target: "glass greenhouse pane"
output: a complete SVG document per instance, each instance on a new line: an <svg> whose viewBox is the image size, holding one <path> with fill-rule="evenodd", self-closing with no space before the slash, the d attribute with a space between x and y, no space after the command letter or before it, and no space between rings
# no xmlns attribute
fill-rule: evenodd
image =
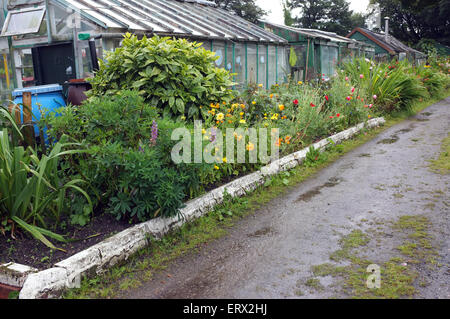
<svg viewBox="0 0 450 319"><path fill-rule="evenodd" d="M269 65L268 74L268 86L269 88L276 83L276 76L277 76L276 72L277 70L276 65L277 61L276 54L276 48L273 46L269 46L269 54L268 61Z"/></svg>
<svg viewBox="0 0 450 319"><path fill-rule="evenodd" d="M235 77L235 82L239 83L239 87L243 85L245 81L245 51L244 44L240 43L236 43L235 46L234 68L234 73L238 73Z"/></svg>
<svg viewBox="0 0 450 319"><path fill-rule="evenodd" d="M257 77L257 59L256 48L256 44L247 44L247 83L256 83Z"/></svg>
<svg viewBox="0 0 450 319"><path fill-rule="evenodd" d="M31 9L19 11L9 11L8 15L2 31L2 36L23 35L21 34L37 33L39 30L45 13L45 9L41 7Z"/></svg>
<svg viewBox="0 0 450 319"><path fill-rule="evenodd" d="M278 50L278 84L286 82L287 76L290 72L289 67L287 61L288 48L287 48L283 46L279 46L277 52Z"/></svg>
<svg viewBox="0 0 450 319"><path fill-rule="evenodd" d="M321 73L322 78L330 77L334 75L335 73L336 67L338 60L338 49L337 47L327 46L321 46Z"/></svg>
<svg viewBox="0 0 450 319"><path fill-rule="evenodd" d="M224 68L225 64L225 44L222 42L218 42L214 41L213 44L213 50L218 58L215 62L216 67L223 68Z"/></svg>
<svg viewBox="0 0 450 319"><path fill-rule="evenodd" d="M226 64L225 66L226 70L231 72L232 74L233 72L233 44L231 43L227 43L226 60Z"/></svg>
<svg viewBox="0 0 450 319"><path fill-rule="evenodd" d="M267 47L264 45L258 45L258 81L257 79L258 84L262 84L265 88L266 87L267 65Z"/></svg>

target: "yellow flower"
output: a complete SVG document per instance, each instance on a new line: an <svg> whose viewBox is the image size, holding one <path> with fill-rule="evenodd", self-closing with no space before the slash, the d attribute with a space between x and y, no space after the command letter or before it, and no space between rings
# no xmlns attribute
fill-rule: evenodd
<svg viewBox="0 0 450 319"><path fill-rule="evenodd" d="M246 148L248 151L252 151L256 148L255 147L253 143L249 143L246 147Z"/></svg>
<svg viewBox="0 0 450 319"><path fill-rule="evenodd" d="M224 164L225 163L227 163L227 158L225 156L223 159Z"/></svg>
<svg viewBox="0 0 450 319"><path fill-rule="evenodd" d="M285 109L285 106L281 104L280 106L279 104L279 108L281 112L282 111Z"/></svg>
<svg viewBox="0 0 450 319"><path fill-rule="evenodd" d="M263 84L258 84L258 87L262 88L263 86Z"/></svg>
<svg viewBox="0 0 450 319"><path fill-rule="evenodd" d="M239 122L242 124L245 124L247 122L243 119L242 118Z"/></svg>
<svg viewBox="0 0 450 319"><path fill-rule="evenodd" d="M225 105L228 104L224 101L222 102L224 106Z"/></svg>
<svg viewBox="0 0 450 319"><path fill-rule="evenodd" d="M239 135L237 138L238 142L239 141L244 137L241 135Z"/></svg>
<svg viewBox="0 0 450 319"><path fill-rule="evenodd" d="M224 118L224 114L222 113L218 113L216 117L216 118L218 121L222 121Z"/></svg>
<svg viewBox="0 0 450 319"><path fill-rule="evenodd" d="M272 115L271 120L277 120L279 115L280 114L276 113Z"/></svg>
<svg viewBox="0 0 450 319"><path fill-rule="evenodd" d="M270 94L269 98L270 97L272 99L274 95L275 94Z"/></svg>
<svg viewBox="0 0 450 319"><path fill-rule="evenodd" d="M182 115L181 120L185 121L183 120L186 120L186 118L187 117L183 116Z"/></svg>
<svg viewBox="0 0 450 319"><path fill-rule="evenodd" d="M213 167L217 170L219 170L219 167L216 165Z"/></svg>
<svg viewBox="0 0 450 319"><path fill-rule="evenodd" d="M298 85L302 85L304 83L302 81L298 81Z"/></svg>
<svg viewBox="0 0 450 319"><path fill-rule="evenodd" d="M255 105L256 103L256 101L252 101L252 104Z"/></svg>
<svg viewBox="0 0 450 319"><path fill-rule="evenodd" d="M246 106L245 105L245 104L242 104L240 105L243 110Z"/></svg>
<svg viewBox="0 0 450 319"><path fill-rule="evenodd" d="M202 134L205 134L206 132L206 130L204 129L202 129Z"/></svg>

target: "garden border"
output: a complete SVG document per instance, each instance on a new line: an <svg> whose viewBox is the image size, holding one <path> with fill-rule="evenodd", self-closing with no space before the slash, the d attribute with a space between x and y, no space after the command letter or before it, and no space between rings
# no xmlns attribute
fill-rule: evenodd
<svg viewBox="0 0 450 319"><path fill-rule="evenodd" d="M310 148L305 148L275 161L265 166L260 170L235 180L186 203L185 207L180 210L183 218L176 217L168 218L157 218L131 227L64 260L57 263L51 268L41 271L28 274L19 295L19 299L59 298L64 290L68 288L76 288L80 283L83 275L99 274L121 261L126 260L140 249L148 245L149 238L160 239L171 230L178 228L184 224L208 213L217 205L223 202L225 191L233 197L243 196L248 192L252 191L264 183L266 178L295 167L303 162ZM350 138L365 128L372 128L385 124L385 119L381 117L372 119L324 139L312 145L316 149L322 152L331 140L336 143Z"/></svg>

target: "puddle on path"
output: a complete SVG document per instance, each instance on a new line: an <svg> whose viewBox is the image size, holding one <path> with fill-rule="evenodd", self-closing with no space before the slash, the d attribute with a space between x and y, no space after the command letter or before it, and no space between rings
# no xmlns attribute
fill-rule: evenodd
<svg viewBox="0 0 450 319"><path fill-rule="evenodd" d="M384 139L379 141L377 144L392 144L398 141L399 139L400 138L396 135L394 135L389 138Z"/></svg>
<svg viewBox="0 0 450 319"><path fill-rule="evenodd" d="M371 154L367 153L361 153L363 154L359 154L358 157L371 157Z"/></svg>
<svg viewBox="0 0 450 319"><path fill-rule="evenodd" d="M297 198L296 202L303 201L307 202L317 195L320 194L322 189L325 188L329 188L333 187L337 185L343 181L343 179L335 177L331 177L327 182L320 186L314 188L304 193Z"/></svg>
<svg viewBox="0 0 450 319"><path fill-rule="evenodd" d="M272 229L269 227L265 227L251 234L247 235L249 237L260 237L266 235L270 233L272 233Z"/></svg>

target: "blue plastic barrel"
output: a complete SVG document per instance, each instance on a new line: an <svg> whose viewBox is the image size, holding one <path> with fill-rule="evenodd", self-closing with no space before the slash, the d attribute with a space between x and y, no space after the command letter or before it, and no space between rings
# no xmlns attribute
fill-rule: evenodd
<svg viewBox="0 0 450 319"><path fill-rule="evenodd" d="M38 122L41 117L41 111L46 114L55 110L56 109L66 105L63 95L63 89L61 85L57 84L53 84L49 85L45 85L41 86L29 87L14 90L12 93L13 100L15 104L19 104L23 103L23 92L31 92L32 98L32 118L33 122ZM39 130L37 124L34 125L35 137L39 136ZM23 123L23 111L20 117ZM44 138L46 141L46 135L44 129Z"/></svg>

